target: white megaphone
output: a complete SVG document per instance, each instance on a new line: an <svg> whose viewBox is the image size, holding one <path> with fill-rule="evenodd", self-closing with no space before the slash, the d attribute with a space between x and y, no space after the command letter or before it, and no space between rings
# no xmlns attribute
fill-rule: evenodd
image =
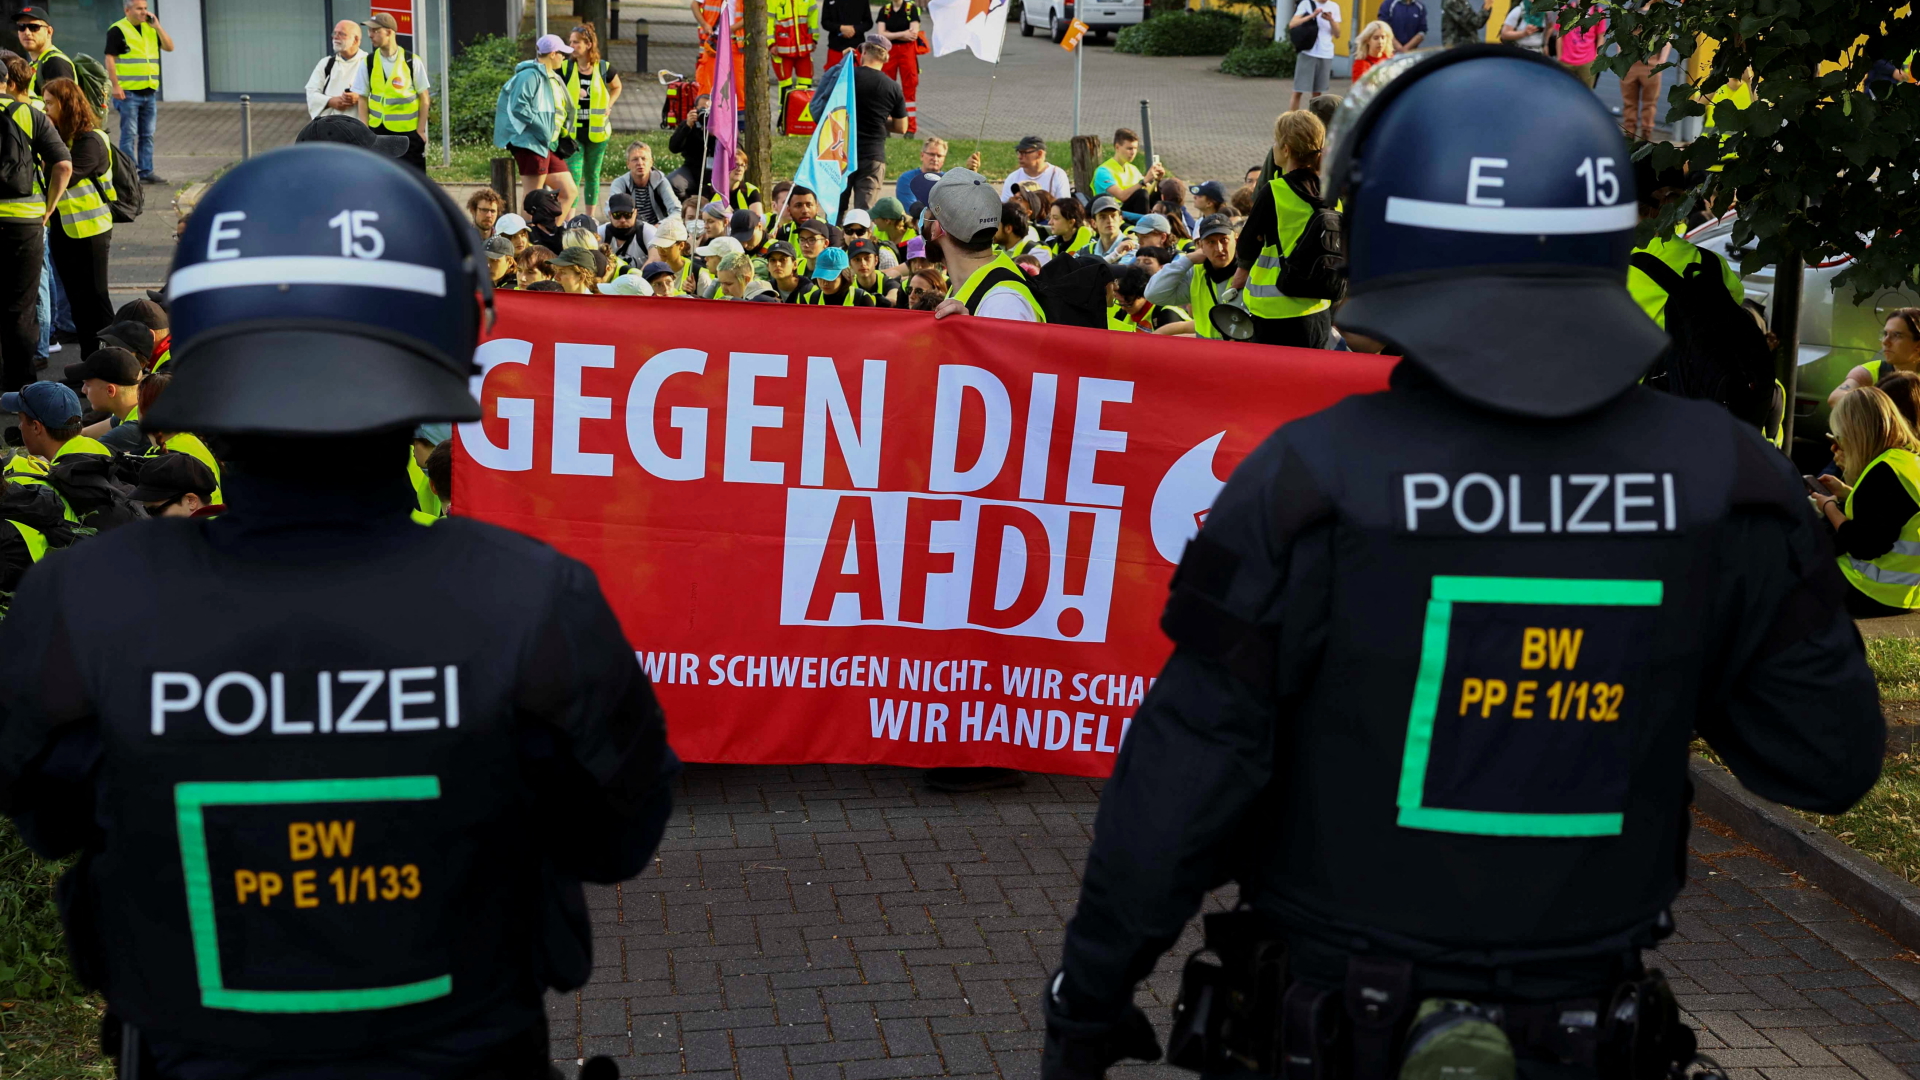
<svg viewBox="0 0 1920 1080"><path fill-rule="evenodd" d="M1253 318L1245 306L1243 290L1230 287L1219 293L1216 302L1209 312L1208 317L1223 338L1238 341L1250 341L1253 336ZM1194 272L1205 272L1200 268L1196 268Z"/></svg>

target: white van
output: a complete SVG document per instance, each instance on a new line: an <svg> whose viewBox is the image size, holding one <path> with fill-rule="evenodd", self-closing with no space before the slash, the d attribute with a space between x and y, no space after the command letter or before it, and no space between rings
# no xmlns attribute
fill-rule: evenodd
<svg viewBox="0 0 1920 1080"><path fill-rule="evenodd" d="M1145 19L1146 0L1035 0L1023 0L1020 19L1022 35L1032 37L1037 29L1044 29L1055 43L1062 41L1070 23L1077 17L1088 25L1090 33L1104 37Z"/></svg>

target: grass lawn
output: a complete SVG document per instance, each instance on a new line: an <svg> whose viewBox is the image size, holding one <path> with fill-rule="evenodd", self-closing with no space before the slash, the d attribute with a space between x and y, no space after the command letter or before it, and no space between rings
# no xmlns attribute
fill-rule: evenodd
<svg viewBox="0 0 1920 1080"><path fill-rule="evenodd" d="M10 821L0 817L0 1078L31 1077L59 1080L113 1076L113 1067L98 1054L97 1034L101 1005L98 998L84 995L68 972L65 948L53 899L53 885L66 864L43 861L26 848Z"/></svg>
<svg viewBox="0 0 1920 1080"><path fill-rule="evenodd" d="M1900 736L1908 733L1895 726L1890 731L1890 748L1880 781L1864 799L1846 814L1836 816L1804 815L1845 842L1910 881L1920 883L1920 788L1920 758L1912 752L1913 742ZM1880 685L1883 700L1890 705L1889 720L1912 714L1898 703L1920 701L1920 640L1884 638L1865 641L1868 658Z"/></svg>
<svg viewBox="0 0 1920 1080"><path fill-rule="evenodd" d="M453 183L487 183L491 178L489 159L507 152L488 146L455 146L451 167L440 167L438 149L429 150L430 175L437 180ZM648 142L654 149L656 164L669 170L678 166L680 156L666 152L670 132L655 131L643 133L615 132L610 140L601 171L607 181L625 171L625 149L635 138ZM887 146L887 193L891 193L893 181L907 170L918 167L922 136L889 138ZM1013 141L983 141L978 145L982 156L982 172L998 181L1018 167ZM775 136L772 175L775 180L791 178L807 147L807 136ZM961 166L974 147L970 141L952 142L947 165Z"/></svg>

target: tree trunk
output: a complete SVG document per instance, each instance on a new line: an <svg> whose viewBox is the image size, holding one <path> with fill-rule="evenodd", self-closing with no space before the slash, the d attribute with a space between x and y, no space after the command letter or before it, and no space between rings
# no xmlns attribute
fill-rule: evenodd
<svg viewBox="0 0 1920 1080"><path fill-rule="evenodd" d="M772 179L771 162L773 138L769 97L771 77L766 0L744 0L743 20L746 44L744 49L745 147L749 159L746 180L759 189L770 208Z"/></svg>
<svg viewBox="0 0 1920 1080"><path fill-rule="evenodd" d="M607 0L573 0L573 14L580 23L593 25L601 45L602 54L605 55L607 43L612 39L612 28L609 24L609 5Z"/></svg>

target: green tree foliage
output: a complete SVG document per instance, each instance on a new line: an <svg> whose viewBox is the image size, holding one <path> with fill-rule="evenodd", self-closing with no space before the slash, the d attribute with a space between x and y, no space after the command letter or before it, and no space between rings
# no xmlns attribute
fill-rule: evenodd
<svg viewBox="0 0 1920 1080"><path fill-rule="evenodd" d="M1647 12L1607 5L1620 51L1609 62L1618 74L1668 41L1691 43L1703 38L1719 42L1701 86L1671 85L1667 95L1675 116L1702 116L1705 98L1751 68L1755 102L1743 111L1723 105L1715 110L1715 128L1683 149L1660 143L1643 149L1660 169L1685 165L1696 174L1721 165L1687 200L1670 208L1657 227L1668 228L1702 199L1709 207L1737 207L1734 244L1745 250L1742 266L1748 273L1797 251L1810 262L1854 257L1839 281L1863 292L1913 280L1920 261L1920 84L1875 82L1871 95L1863 89L1876 68L1905 67L1920 44L1920 10L1893 17L1902 0L1689 0L1680 4L1654 3ZM1585 4L1563 11L1563 20L1578 20ZM1840 65L1823 75L1819 69L1830 62Z"/></svg>
<svg viewBox="0 0 1920 1080"><path fill-rule="evenodd" d="M1292 77L1296 64L1296 52L1288 39L1274 40L1275 28L1271 18L1272 10L1270 5L1264 10L1250 10L1244 15L1239 43L1223 59L1219 69L1223 73L1245 78L1254 77L1279 78Z"/></svg>
<svg viewBox="0 0 1920 1080"><path fill-rule="evenodd" d="M449 64L450 89L445 107L451 108L450 123L453 142L460 145L492 145L494 112L498 94L521 60L533 58L531 37L519 39L488 35L473 39ZM435 108L444 107L436 97Z"/></svg>

